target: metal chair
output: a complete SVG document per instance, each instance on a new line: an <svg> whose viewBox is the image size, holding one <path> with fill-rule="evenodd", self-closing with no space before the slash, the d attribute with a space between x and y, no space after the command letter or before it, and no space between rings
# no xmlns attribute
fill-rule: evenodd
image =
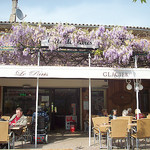
<svg viewBox="0 0 150 150"><path fill-rule="evenodd" d="M14 146L15 136L13 132L11 132L9 134L9 122L7 121L0 121L0 144L8 144L8 149L13 148L14 150Z"/></svg>
<svg viewBox="0 0 150 150"><path fill-rule="evenodd" d="M31 129L32 121L32 117L31 116L27 116L27 125L28 126L24 127L24 131L22 132L24 132L23 136L24 136L25 141L30 141L31 139Z"/></svg>
<svg viewBox="0 0 150 150"><path fill-rule="evenodd" d="M131 136L132 140L132 149L134 149L134 138L136 141L136 147L138 150L139 144L139 139L145 139L145 148L146 146L146 139L149 138L150 138L150 119L144 118L142 119L137 120L137 129L136 130L134 129L133 128Z"/></svg>
<svg viewBox="0 0 150 150"><path fill-rule="evenodd" d="M107 142L107 128L103 126L102 128L101 125L108 124L109 122L109 117L94 117L95 118L92 118L93 126L92 130L93 128L94 140L94 145L95 143L95 139L97 138L98 139L100 144L100 148L107 148L104 146L102 146L102 137L104 139L105 138Z"/></svg>
<svg viewBox="0 0 150 150"><path fill-rule="evenodd" d="M129 141L128 126L128 120L124 119L112 119L111 122L111 131L110 129L108 130L107 139L107 147L109 150L112 149L112 144L113 142L111 141L115 140L118 140L119 143L119 139L120 139L122 143L122 139L126 139L125 140L127 144L127 148L128 150L130 146L129 145Z"/></svg>

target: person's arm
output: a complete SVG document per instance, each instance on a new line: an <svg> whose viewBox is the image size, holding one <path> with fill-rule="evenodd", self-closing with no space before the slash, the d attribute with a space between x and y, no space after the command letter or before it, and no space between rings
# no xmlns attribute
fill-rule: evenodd
<svg viewBox="0 0 150 150"><path fill-rule="evenodd" d="M35 111L32 116L32 124L35 120Z"/></svg>
<svg viewBox="0 0 150 150"><path fill-rule="evenodd" d="M27 125L27 117L26 116L22 116L16 123L16 125L20 125L25 126Z"/></svg>
<svg viewBox="0 0 150 150"><path fill-rule="evenodd" d="M12 120L15 120L13 119L17 116L16 115L15 113L9 120L10 123Z"/></svg>
<svg viewBox="0 0 150 150"><path fill-rule="evenodd" d="M49 116L45 111L44 116L46 121L49 121Z"/></svg>

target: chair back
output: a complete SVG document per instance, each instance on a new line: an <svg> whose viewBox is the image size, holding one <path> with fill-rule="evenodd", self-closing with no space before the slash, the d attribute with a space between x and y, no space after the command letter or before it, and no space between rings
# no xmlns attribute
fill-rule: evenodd
<svg viewBox="0 0 150 150"><path fill-rule="evenodd" d="M94 126L98 126L102 124L108 124L109 122L109 117L94 117L96 118L92 118L93 124Z"/></svg>
<svg viewBox="0 0 150 150"><path fill-rule="evenodd" d="M124 138L128 136L128 120L126 119L112 119L111 122L111 137L114 138Z"/></svg>
<svg viewBox="0 0 150 150"><path fill-rule="evenodd" d="M9 121L10 117L11 116L1 116L1 118L7 121Z"/></svg>
<svg viewBox="0 0 150 150"><path fill-rule="evenodd" d="M92 115L91 114L92 118L99 117L99 115Z"/></svg>
<svg viewBox="0 0 150 150"><path fill-rule="evenodd" d="M9 122L7 121L0 121L0 143L8 142L9 141L8 130L9 126Z"/></svg>
<svg viewBox="0 0 150 150"><path fill-rule="evenodd" d="M119 116L121 117L117 117L117 119L124 119L128 120L128 123L132 123L133 117L134 116Z"/></svg>
<svg viewBox="0 0 150 150"><path fill-rule="evenodd" d="M43 116L38 116L37 124L37 128L38 130L45 129L47 124L46 120L45 122L45 117ZM32 121L32 129L34 132L35 128L35 119L33 123Z"/></svg>
<svg viewBox="0 0 150 150"><path fill-rule="evenodd" d="M95 134L98 134L99 132L100 131L96 128L98 127L99 128L98 123L98 119L97 118L99 117L93 117L92 115L92 124L94 128L94 130L93 130Z"/></svg>
<svg viewBox="0 0 150 150"><path fill-rule="evenodd" d="M107 124L109 123L109 117L94 117L96 118L92 118L93 125L94 127L98 127L99 128L101 132L106 132L106 127L100 127L100 125Z"/></svg>
<svg viewBox="0 0 150 150"><path fill-rule="evenodd" d="M137 120L137 137L140 138L150 138L150 119L145 118Z"/></svg>
<svg viewBox="0 0 150 150"><path fill-rule="evenodd" d="M32 123L32 117L31 116L27 116L27 125Z"/></svg>
<svg viewBox="0 0 150 150"><path fill-rule="evenodd" d="M117 119L123 119L128 120L128 124L132 123L133 117L134 116L119 116L121 117L117 117ZM131 126L128 126L128 129L131 129Z"/></svg>
<svg viewBox="0 0 150 150"><path fill-rule="evenodd" d="M45 129L46 124L45 119L43 116L38 116L38 121L37 128L40 129Z"/></svg>
<svg viewBox="0 0 150 150"><path fill-rule="evenodd" d="M150 119L150 114L149 115L148 113L147 118Z"/></svg>

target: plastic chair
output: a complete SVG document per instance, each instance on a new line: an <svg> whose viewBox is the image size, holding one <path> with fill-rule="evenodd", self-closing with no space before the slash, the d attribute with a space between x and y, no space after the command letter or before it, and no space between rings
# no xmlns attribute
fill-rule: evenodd
<svg viewBox="0 0 150 150"><path fill-rule="evenodd" d="M149 138L150 138L150 119L144 118L145 119L141 119L137 120L137 129L135 130L131 130L133 131L131 135L132 141L132 149L134 149L134 138L136 141L136 146L138 149L139 145L139 139L145 139L145 148L146 146L146 139Z"/></svg>
<svg viewBox="0 0 150 150"><path fill-rule="evenodd" d="M3 144L8 144L8 149L13 148L14 148L14 144L15 136L13 132L10 132L9 134L9 122L7 121L0 121L0 143Z"/></svg>
<svg viewBox="0 0 150 150"><path fill-rule="evenodd" d="M95 143L96 136L97 138L98 139L100 144L100 148L105 148L107 147L103 147L102 144L102 138L106 138L107 136L107 128L105 126L101 127L101 125L108 124L109 122L109 117L94 117L96 118L92 118L93 126L92 130L93 128L94 139L94 145Z"/></svg>
<svg viewBox="0 0 150 150"><path fill-rule="evenodd" d="M107 141L107 147L109 150L112 149L112 140L117 140L117 139L119 140L120 138L122 143L122 139L125 139L127 144L127 148L128 150L130 146L129 145L129 141L128 126L128 120L124 119L112 119L111 122L111 130L108 130Z"/></svg>
<svg viewBox="0 0 150 150"><path fill-rule="evenodd" d="M1 118L7 121L9 121L10 117L11 116L1 116Z"/></svg>

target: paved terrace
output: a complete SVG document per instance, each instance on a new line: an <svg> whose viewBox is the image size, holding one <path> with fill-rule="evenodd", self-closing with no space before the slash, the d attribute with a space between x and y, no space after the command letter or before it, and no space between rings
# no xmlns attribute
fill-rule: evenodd
<svg viewBox="0 0 150 150"><path fill-rule="evenodd" d="M91 145L89 148L88 144L89 140L88 138L88 134L86 133L80 132L70 133L69 131L65 132L67 131L63 132L55 133L50 133L49 136L48 140L48 144L38 144L38 145L37 149L41 149L56 150L99 150L100 148L97 140L95 144L94 143L94 139L92 136L91 141ZM24 142L23 148L22 146L22 142L20 141L15 143L15 149L35 149L34 144L30 144L30 142ZM139 149L145 149L145 145L142 141ZM149 149L150 150L150 139L147 141L149 142L147 146L147 150ZM104 139L103 142L104 143L105 143ZM114 150L116 149L115 147Z"/></svg>

